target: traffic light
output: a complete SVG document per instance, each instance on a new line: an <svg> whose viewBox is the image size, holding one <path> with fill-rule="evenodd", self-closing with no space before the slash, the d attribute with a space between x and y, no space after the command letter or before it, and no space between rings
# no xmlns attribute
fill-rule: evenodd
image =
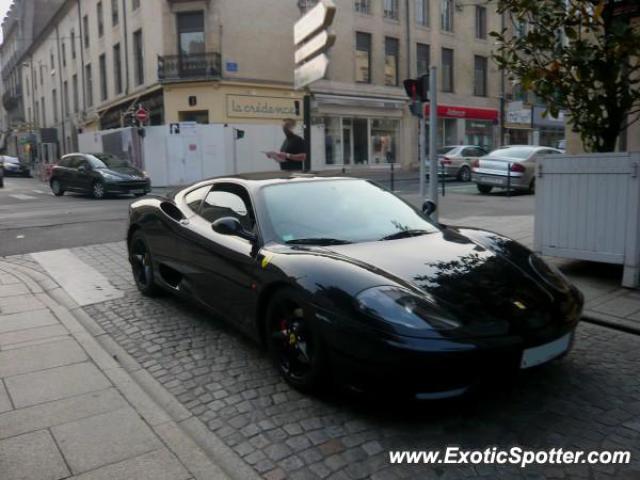
<svg viewBox="0 0 640 480"><path fill-rule="evenodd" d="M429 102L429 76L430 75L426 74L416 79L410 79L404 80L403 84L408 97L415 102Z"/></svg>

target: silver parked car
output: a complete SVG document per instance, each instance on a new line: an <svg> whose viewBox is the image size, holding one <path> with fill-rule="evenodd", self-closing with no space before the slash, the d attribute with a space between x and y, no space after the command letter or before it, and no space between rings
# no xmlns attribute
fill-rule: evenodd
<svg viewBox="0 0 640 480"><path fill-rule="evenodd" d="M472 165L475 160L487 154L487 151L481 147L472 145L458 145L456 146L444 146L438 149L438 163L441 169L443 169L445 176L452 176L457 178L458 180L466 182L471 181L472 177Z"/></svg>
<svg viewBox="0 0 640 480"><path fill-rule="evenodd" d="M536 160L540 157L546 155L563 154L561 150L549 147L523 145L503 146L491 152L474 163L472 171L472 177L479 191L484 194L490 193L494 187L507 188L509 182L511 189L535 193L535 170Z"/></svg>

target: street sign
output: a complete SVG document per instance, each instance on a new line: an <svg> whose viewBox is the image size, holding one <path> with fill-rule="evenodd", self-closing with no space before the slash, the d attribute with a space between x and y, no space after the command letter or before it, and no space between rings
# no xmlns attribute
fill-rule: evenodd
<svg viewBox="0 0 640 480"><path fill-rule="evenodd" d="M294 88L297 90L301 89L315 81L322 79L325 76L329 62L327 55L323 53L306 63L296 69L294 75Z"/></svg>
<svg viewBox="0 0 640 480"><path fill-rule="evenodd" d="M294 59L296 65L308 59L321 52L328 50L335 42L335 35L323 30L322 32L304 44L297 50L296 50Z"/></svg>
<svg viewBox="0 0 640 480"><path fill-rule="evenodd" d="M146 123L149 119L149 112L142 106L141 105L135 113L135 116L137 120L141 123Z"/></svg>
<svg viewBox="0 0 640 480"><path fill-rule="evenodd" d="M336 7L332 0L322 0L297 22L294 27L294 43L297 45L306 40L318 31L327 27L331 24L335 15Z"/></svg>

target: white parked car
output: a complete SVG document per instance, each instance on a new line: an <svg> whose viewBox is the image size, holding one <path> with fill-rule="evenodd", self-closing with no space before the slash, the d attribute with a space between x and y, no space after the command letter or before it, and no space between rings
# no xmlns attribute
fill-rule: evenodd
<svg viewBox="0 0 640 480"><path fill-rule="evenodd" d="M535 170L536 160L541 156L547 155L562 154L561 150L549 147L523 145L503 146L493 151L487 155L474 162L472 172L472 178L481 193L488 194L495 188L505 188L509 185L512 190L535 192Z"/></svg>

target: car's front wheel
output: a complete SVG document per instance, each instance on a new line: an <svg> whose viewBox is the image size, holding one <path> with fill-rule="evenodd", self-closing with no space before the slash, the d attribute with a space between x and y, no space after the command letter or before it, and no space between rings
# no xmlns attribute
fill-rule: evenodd
<svg viewBox="0 0 640 480"><path fill-rule="evenodd" d="M141 293L146 296L157 296L162 292L160 287L156 284L153 271L152 257L142 232L138 230L132 235L129 251L132 270L136 286Z"/></svg>
<svg viewBox="0 0 640 480"><path fill-rule="evenodd" d="M483 194L488 194L492 192L493 187L488 185L484 185L478 184L477 187L478 191Z"/></svg>
<svg viewBox="0 0 640 480"><path fill-rule="evenodd" d="M53 179L50 184L51 189L54 195L57 196L61 196L63 195L65 191L60 181L56 179Z"/></svg>
<svg viewBox="0 0 640 480"><path fill-rule="evenodd" d="M272 298L267 311L267 336L269 351L276 366L283 378L291 385L299 390L307 392L315 390L325 383L328 366L324 344L314 328L311 310L299 293L289 287L278 291Z"/></svg>
<svg viewBox="0 0 640 480"><path fill-rule="evenodd" d="M92 186L92 196L96 199L103 199L105 196L105 187L103 182L99 181L95 181Z"/></svg>

